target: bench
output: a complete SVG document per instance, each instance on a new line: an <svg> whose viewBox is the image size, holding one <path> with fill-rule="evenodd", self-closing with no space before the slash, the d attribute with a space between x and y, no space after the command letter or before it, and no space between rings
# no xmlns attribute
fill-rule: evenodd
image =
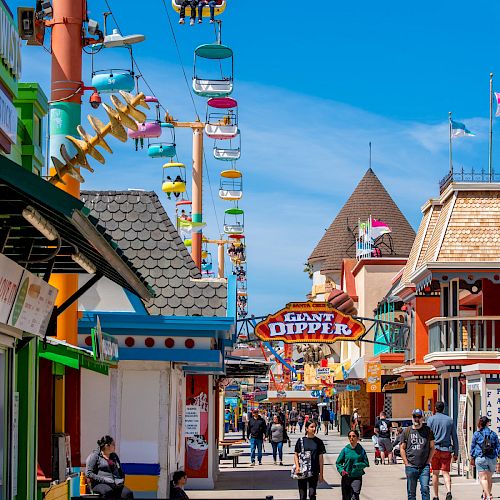
<svg viewBox="0 0 500 500"><path fill-rule="evenodd" d="M239 462L239 457L243 452L243 450L233 450L231 451L225 455L221 452L220 454L219 452L219 462L226 460L232 461L233 465L233 468L236 468Z"/></svg>

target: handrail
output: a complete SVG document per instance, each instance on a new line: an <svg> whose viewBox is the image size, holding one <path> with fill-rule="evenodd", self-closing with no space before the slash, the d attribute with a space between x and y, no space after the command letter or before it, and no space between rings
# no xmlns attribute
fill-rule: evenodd
<svg viewBox="0 0 500 500"><path fill-rule="evenodd" d="M495 320L500 320L500 316L460 316L456 317L435 317L428 320L424 323L428 326L430 326L438 322L466 321L477 321L486 320L490 321Z"/></svg>

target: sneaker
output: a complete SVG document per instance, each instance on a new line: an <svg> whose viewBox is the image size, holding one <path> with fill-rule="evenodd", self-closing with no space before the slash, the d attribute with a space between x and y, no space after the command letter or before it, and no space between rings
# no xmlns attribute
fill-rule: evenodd
<svg viewBox="0 0 500 500"><path fill-rule="evenodd" d="M274 465L277 465L277 461L275 459L274 461Z"/></svg>
<svg viewBox="0 0 500 500"><path fill-rule="evenodd" d="M280 466L283 466L284 465L282 461L280 461Z"/></svg>
<svg viewBox="0 0 500 500"><path fill-rule="evenodd" d="M251 466L255 466L255 462L251 462L250 466L251 464Z"/></svg>
<svg viewBox="0 0 500 500"><path fill-rule="evenodd" d="M259 465L262 465L262 462L259 462Z"/></svg>
<svg viewBox="0 0 500 500"><path fill-rule="evenodd" d="M184 18L180 18L179 20L179 24L183 24L181 25L185 24L185 20Z"/></svg>
<svg viewBox="0 0 500 500"><path fill-rule="evenodd" d="M201 18L198 20L198 24L202 24L202 22L203 22Z"/></svg>
<svg viewBox="0 0 500 500"><path fill-rule="evenodd" d="M452 493L450 492L448 492L446 496L446 500L452 500Z"/></svg>
<svg viewBox="0 0 500 500"><path fill-rule="evenodd" d="M195 19L192 18L190 21L190 26L193 26L195 23Z"/></svg>
<svg viewBox="0 0 500 500"><path fill-rule="evenodd" d="M433 497L433 500L439 500L439 497Z"/></svg>
<svg viewBox="0 0 500 500"><path fill-rule="evenodd" d="M210 24L213 24L215 21L212 19L210 19L209 23L210 21Z"/></svg>

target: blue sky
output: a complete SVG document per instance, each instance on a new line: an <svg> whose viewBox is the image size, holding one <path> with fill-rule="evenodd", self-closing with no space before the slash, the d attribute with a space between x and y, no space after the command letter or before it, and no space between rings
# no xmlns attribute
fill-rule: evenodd
<svg viewBox="0 0 500 500"><path fill-rule="evenodd" d="M235 51L235 97L239 101L243 151L238 167L244 172L245 194L241 206L246 209L250 310L257 315L273 312L289 300L303 300L311 285L303 269L304 262L368 167L368 141L373 143L373 169L415 228L420 220L419 208L427 198L437 194L438 182L448 170L448 111L453 111L455 120L462 121L478 136L454 141L455 167L487 168L488 103L489 71L498 72L498 87L500 92L500 68L496 60L498 15L487 0L443 2L420 1L417 5L399 1L315 4L314 9L301 9L298 2L258 2L231 0L223 17L223 41ZM145 77L166 108L180 120L191 120L194 114L162 1L108 0L124 33L145 33L146 41L136 46L135 55ZM121 146L114 140L115 153L104 166L96 165L96 173L88 176L84 189L117 189L140 188L161 192L161 160L149 160L144 152L135 153L131 144ZM213 28L206 22L201 26L178 26L175 12L169 10L187 74L190 81L194 47L214 39ZM214 199L212 204L207 177L204 192L204 204L209 236L214 238L218 232L213 204L221 225L223 210L229 206L217 198L218 173L225 166L211 158L211 141L206 139L207 167ZM50 56L40 48L26 47L23 52L23 80L39 80L49 92ZM189 132L180 131L177 137L179 160L190 165L191 149ZM105 5L102 0L88 0L90 16L101 21ZM110 50L102 65L124 64L121 56ZM84 80L90 84L89 60L86 55ZM204 100L195 98L201 116L206 112ZM500 171L500 144L493 155ZM27 2L10 2L12 9ZM170 215L174 206L164 201Z"/></svg>

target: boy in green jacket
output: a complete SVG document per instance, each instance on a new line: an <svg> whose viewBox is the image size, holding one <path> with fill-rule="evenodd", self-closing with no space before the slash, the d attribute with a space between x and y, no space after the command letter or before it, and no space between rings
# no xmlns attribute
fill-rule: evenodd
<svg viewBox="0 0 500 500"><path fill-rule="evenodd" d="M368 458L365 450L359 443L359 432L356 430L351 430L348 436L349 440L349 444L343 448L336 462L336 466L338 471L342 477L341 483L342 493L342 500L359 500L362 484L362 475L364 475L364 469L369 466Z"/></svg>

